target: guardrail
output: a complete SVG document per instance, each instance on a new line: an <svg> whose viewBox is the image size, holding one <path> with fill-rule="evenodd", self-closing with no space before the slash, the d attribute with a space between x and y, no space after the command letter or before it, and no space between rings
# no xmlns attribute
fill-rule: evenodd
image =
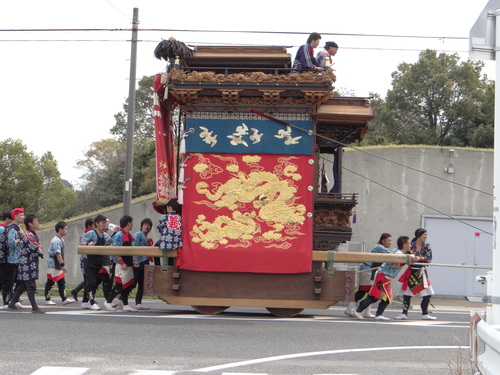
<svg viewBox="0 0 500 375"><path fill-rule="evenodd" d="M496 325L491 325L485 322L482 317L478 312L473 312L471 318L471 356L482 375L496 375L500 374L500 326Z"/></svg>

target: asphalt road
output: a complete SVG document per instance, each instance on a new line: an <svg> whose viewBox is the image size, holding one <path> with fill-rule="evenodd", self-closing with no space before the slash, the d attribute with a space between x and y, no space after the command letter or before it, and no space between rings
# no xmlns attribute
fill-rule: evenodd
<svg viewBox="0 0 500 375"><path fill-rule="evenodd" d="M344 316L344 307L333 307L327 310L306 310L295 318L275 318L264 309L250 308L232 308L216 316L199 315L188 306L170 306L160 301L145 301L152 310L135 313L81 310L78 305L42 307L49 313L43 315L9 312L0 310L0 374L26 375L131 374L169 375L180 374L298 374L302 375L333 374L398 374L460 374L473 373L468 357L469 315L467 311L435 311L438 321L421 321L417 312L409 313L416 320L380 322L372 320L361 321ZM391 318L399 314L401 310L388 308L385 315Z"/></svg>

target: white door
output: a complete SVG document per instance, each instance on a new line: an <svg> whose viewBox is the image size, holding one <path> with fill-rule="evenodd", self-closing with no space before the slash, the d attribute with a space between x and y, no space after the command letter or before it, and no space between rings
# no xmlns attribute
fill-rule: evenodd
<svg viewBox="0 0 500 375"><path fill-rule="evenodd" d="M428 240L433 251L433 263L437 263L457 265L481 265L492 266L492 249L493 243L492 236L493 226L491 218L481 218L459 217L460 221L442 216L425 215L423 219L423 226L428 230ZM486 286L475 281L476 275L486 274L487 270L479 269L429 266L429 278L436 294L454 296L481 296L486 294Z"/></svg>

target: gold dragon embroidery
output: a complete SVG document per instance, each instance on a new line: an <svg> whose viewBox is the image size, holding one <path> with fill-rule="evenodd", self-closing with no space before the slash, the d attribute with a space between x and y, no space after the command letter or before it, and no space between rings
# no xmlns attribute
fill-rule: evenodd
<svg viewBox="0 0 500 375"><path fill-rule="evenodd" d="M293 181L299 181L302 177L298 172L298 167L290 161L295 157L280 158L274 169L275 173L263 171L259 163L261 157L245 155L241 160L252 168L248 174L241 171L235 157L219 158L227 162L226 169L231 173L231 177L225 182L221 181L211 186L206 181L201 181L196 184L196 191L207 198L208 202L204 200L196 203L212 206L216 209L226 208L232 211L232 216L220 215L212 222L207 221L205 215L198 215L196 222L191 231L193 241L208 249L212 249L222 245L227 245L230 240L265 242L282 241L280 245L270 243L269 247L280 247L284 249L291 247L287 241L302 233L296 228L305 222L306 205L296 203L298 188ZM204 167L204 160L200 160L193 171L204 174L208 168ZM255 211L248 213L249 204ZM265 226L266 230L262 233L261 228ZM241 212L246 208L246 212Z"/></svg>

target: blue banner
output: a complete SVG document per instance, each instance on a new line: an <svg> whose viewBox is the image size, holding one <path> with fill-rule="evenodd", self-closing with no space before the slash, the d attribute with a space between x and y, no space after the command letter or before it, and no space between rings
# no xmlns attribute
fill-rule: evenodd
<svg viewBox="0 0 500 375"><path fill-rule="evenodd" d="M193 153L275 154L296 155L313 155L313 135L314 126L313 121L294 121L288 126L269 120L255 120L217 119L192 119L188 118L186 124L187 135L186 140L186 152Z"/></svg>

